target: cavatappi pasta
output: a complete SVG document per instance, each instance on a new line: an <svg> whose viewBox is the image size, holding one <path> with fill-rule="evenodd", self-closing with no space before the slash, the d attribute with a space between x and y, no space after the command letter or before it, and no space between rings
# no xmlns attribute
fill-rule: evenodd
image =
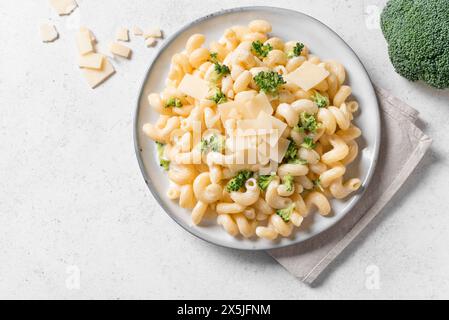
<svg viewBox="0 0 449 320"><path fill-rule="evenodd" d="M156 142L160 164L167 171L171 185L167 192L168 198L178 202L181 207L190 209L193 224L200 224L208 210L214 212L218 223L232 236L241 235L246 238L255 236L271 240L281 237L289 237L295 227L299 227L306 216L316 209L322 216L331 213L330 198L343 199L361 187L361 181L356 178L345 178L346 167L357 158L358 150L357 139L362 131L351 122L360 105L351 98L352 88L345 84L346 75L344 66L335 60L324 61L309 52L309 48L299 41L285 41L270 35L272 28L269 22L255 19L246 26L235 26L225 30L222 38L207 45L205 35L193 33L187 41L184 50L173 56L164 92L149 94L149 105L160 115L155 124L146 123L142 131Z"/></svg>

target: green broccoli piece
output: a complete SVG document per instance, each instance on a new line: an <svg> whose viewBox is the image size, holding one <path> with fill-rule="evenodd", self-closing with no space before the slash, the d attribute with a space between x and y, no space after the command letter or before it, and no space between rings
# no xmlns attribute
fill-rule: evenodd
<svg viewBox="0 0 449 320"><path fill-rule="evenodd" d="M219 62L218 57L218 53L216 52L212 52L211 54L210 52L210 57L209 61L213 63L214 63L214 64Z"/></svg>
<svg viewBox="0 0 449 320"><path fill-rule="evenodd" d="M447 0L389 0L381 15L381 28L388 45L390 59L396 71L401 75L411 81L421 80L433 87L443 89L449 87L449 5Z"/></svg>
<svg viewBox="0 0 449 320"><path fill-rule="evenodd" d="M276 210L276 214L282 218L285 222L289 222L290 220L291 215L293 212L295 208L295 204L293 202L289 207L282 209L280 209Z"/></svg>
<svg viewBox="0 0 449 320"><path fill-rule="evenodd" d="M258 178L257 182L258 186L262 191L266 191L269 185L273 179L276 175L273 173L270 175L260 175Z"/></svg>
<svg viewBox="0 0 449 320"><path fill-rule="evenodd" d="M182 107L183 105L180 99L175 97L171 97L166 101L165 106L166 108L171 107Z"/></svg>
<svg viewBox="0 0 449 320"><path fill-rule="evenodd" d="M219 89L217 89L214 95L208 99L214 101L217 105L220 104L227 102L227 98L223 92Z"/></svg>
<svg viewBox="0 0 449 320"><path fill-rule="evenodd" d="M282 178L283 185L287 186L286 187L286 190L289 192L293 191L294 183L294 179L292 175L290 174L288 174Z"/></svg>
<svg viewBox="0 0 449 320"><path fill-rule="evenodd" d="M297 42L294 47L288 54L288 58L291 58L300 56L302 51L304 48L304 44L299 42Z"/></svg>
<svg viewBox="0 0 449 320"><path fill-rule="evenodd" d="M239 171L237 175L229 181L226 187L227 192L237 191L241 189L244 186L245 182L253 176L253 172L246 170L242 170L244 171Z"/></svg>
<svg viewBox="0 0 449 320"><path fill-rule="evenodd" d="M328 106L329 105L329 101L328 97L325 96L320 94L318 91L315 91L315 93L312 97L312 100L316 103L319 108L323 108Z"/></svg>
<svg viewBox="0 0 449 320"><path fill-rule="evenodd" d="M303 138L305 139L304 140L302 144L301 143L301 147L303 147L307 149L313 149L317 146L316 145L313 140L313 138L307 136Z"/></svg>
<svg viewBox="0 0 449 320"><path fill-rule="evenodd" d="M261 71L255 76L254 77L254 81L261 91L267 94L274 95L272 96L277 95L279 87L280 86L286 83L281 75L276 72L272 71Z"/></svg>
<svg viewBox="0 0 449 320"><path fill-rule="evenodd" d="M213 82L217 82L219 80L224 76L230 74L230 70L229 67L223 64L220 64L219 60L218 59L218 54L214 52L210 54L210 59L208 60L214 64L214 70L215 74L212 79Z"/></svg>
<svg viewBox="0 0 449 320"><path fill-rule="evenodd" d="M284 156L284 160L288 162L288 161L292 161L298 158L298 151L299 149L295 142L293 140L289 139L290 141L288 148Z"/></svg>
<svg viewBox="0 0 449 320"><path fill-rule="evenodd" d="M269 44L264 45L263 43L258 40L253 42L252 43L252 50L254 54L260 58L264 58L267 57L268 53L273 49L271 45Z"/></svg>
<svg viewBox="0 0 449 320"><path fill-rule="evenodd" d="M316 133L317 129L320 127L320 123L318 123L316 118L314 115L304 112L300 114L300 118L298 124L298 125L293 128L296 131L303 133Z"/></svg>
<svg viewBox="0 0 449 320"><path fill-rule="evenodd" d="M170 163L170 161L164 158L164 154L165 144L159 143L161 142L156 142L158 158L159 160L160 166L164 168L165 171L168 171Z"/></svg>
<svg viewBox="0 0 449 320"><path fill-rule="evenodd" d="M230 70L229 67L223 64L215 63L214 68L214 70L219 79L220 78L228 74L230 74Z"/></svg>
<svg viewBox="0 0 449 320"><path fill-rule="evenodd" d="M202 153L206 153L211 151L216 152L222 152L224 148L224 138L225 137L214 134L207 138L203 138L200 143L200 148Z"/></svg>

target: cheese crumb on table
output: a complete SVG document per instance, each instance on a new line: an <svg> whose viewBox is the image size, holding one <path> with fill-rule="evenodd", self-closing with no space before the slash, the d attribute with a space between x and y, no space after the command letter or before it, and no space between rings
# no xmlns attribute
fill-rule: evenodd
<svg viewBox="0 0 449 320"><path fill-rule="evenodd" d="M150 38L162 38L162 31L158 28L153 28L144 33L144 35L145 39Z"/></svg>
<svg viewBox="0 0 449 320"><path fill-rule="evenodd" d="M121 41L129 42L129 30L126 28L121 28L117 31L116 36L116 40Z"/></svg>
<svg viewBox="0 0 449 320"><path fill-rule="evenodd" d="M79 30L76 36L76 40L79 52L82 55L84 55L95 51L92 43L90 31L86 29L83 30Z"/></svg>
<svg viewBox="0 0 449 320"><path fill-rule="evenodd" d="M119 43L115 42L113 43L111 43L109 48L110 52L116 55L129 59L132 51L131 49Z"/></svg>
<svg viewBox="0 0 449 320"><path fill-rule="evenodd" d="M151 47L156 45L157 41L155 38L151 37L150 37L145 40L145 44L147 47Z"/></svg>
<svg viewBox="0 0 449 320"><path fill-rule="evenodd" d="M77 4L75 0L49 0L50 4L59 15L68 15L74 10L77 8Z"/></svg>
<svg viewBox="0 0 449 320"><path fill-rule="evenodd" d="M143 33L142 29L136 26L132 28L134 29L132 30L134 35L137 36L142 36L143 34Z"/></svg>
<svg viewBox="0 0 449 320"><path fill-rule="evenodd" d="M98 70L83 68L83 74L90 87L93 89L100 85L102 83L110 77L115 73L115 70L113 66L109 61L108 59L104 57L104 62L102 68L103 69Z"/></svg>
<svg viewBox="0 0 449 320"><path fill-rule="evenodd" d="M105 58L103 55L96 53L90 53L79 57L78 63L79 67L92 69L101 70L103 65L103 62Z"/></svg>
<svg viewBox="0 0 449 320"><path fill-rule="evenodd" d="M40 27L40 32L41 38L43 42L52 42L56 40L59 36L59 35L54 25L53 25L46 23L47 24L42 24Z"/></svg>
<svg viewBox="0 0 449 320"><path fill-rule="evenodd" d="M95 43L96 42L96 38L92 32L92 31L85 27L80 27L79 31L88 32L89 34L90 39L92 43Z"/></svg>

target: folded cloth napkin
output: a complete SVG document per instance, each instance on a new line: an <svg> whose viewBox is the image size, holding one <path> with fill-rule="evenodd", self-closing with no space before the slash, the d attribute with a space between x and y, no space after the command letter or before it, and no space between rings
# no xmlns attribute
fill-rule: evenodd
<svg viewBox="0 0 449 320"><path fill-rule="evenodd" d="M326 231L300 244L268 251L269 254L291 273L305 283L311 285L329 265L365 228L381 211L388 202L396 193L416 167L430 146L432 140L418 128L415 123L418 118L418 112L403 102L394 97L384 90L377 88L376 90L379 102L382 127L380 151L376 169L374 175L363 196L353 209L349 212L335 225Z"/></svg>

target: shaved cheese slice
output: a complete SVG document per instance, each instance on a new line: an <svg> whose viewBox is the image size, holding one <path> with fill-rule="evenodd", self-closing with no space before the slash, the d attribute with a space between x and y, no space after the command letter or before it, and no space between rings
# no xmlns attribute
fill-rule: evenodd
<svg viewBox="0 0 449 320"><path fill-rule="evenodd" d="M262 127L268 129L272 129L275 131L274 132L270 134L268 140L266 137L265 139L270 145L270 146L274 147L277 143L279 139L280 138L287 127L287 124L279 119L266 113L262 111L261 111L258 116L257 118L257 122L260 123Z"/></svg>
<svg viewBox="0 0 449 320"><path fill-rule="evenodd" d="M84 76L86 79L88 83L91 88L95 88L106 80L110 77L115 73L115 70L113 66L106 57L103 64L103 68L101 70L87 69L82 69L83 71Z"/></svg>
<svg viewBox="0 0 449 320"><path fill-rule="evenodd" d="M111 43L109 48L110 52L116 55L129 59L131 55L132 51L131 49L126 46L116 42L112 43Z"/></svg>
<svg viewBox="0 0 449 320"><path fill-rule="evenodd" d="M281 137L282 138L279 138L277 147L277 156L276 154L273 158L270 154L270 159L279 163L281 163L287 151L288 147L290 143L290 140L286 139Z"/></svg>
<svg viewBox="0 0 449 320"><path fill-rule="evenodd" d="M73 10L77 8L77 4L75 0L49 0L50 4L59 15L69 15Z"/></svg>
<svg viewBox="0 0 449 320"><path fill-rule="evenodd" d="M262 156L265 156L274 161L278 163L281 163L284 157L290 143L291 142L287 139L281 137L281 138L278 139L278 143L274 146L269 145L267 142L261 143L259 146L259 151Z"/></svg>
<svg viewBox="0 0 449 320"><path fill-rule="evenodd" d="M120 28L116 33L116 40L121 41L128 42L129 40L129 30L126 28Z"/></svg>
<svg viewBox="0 0 449 320"><path fill-rule="evenodd" d="M244 118L249 119L253 119L257 118L260 112L262 111L269 115L273 114L273 109L270 102L267 97L264 93L260 93L245 103L239 106L239 111L243 116Z"/></svg>
<svg viewBox="0 0 449 320"><path fill-rule="evenodd" d="M144 33L144 38L146 39L150 37L155 38L162 38L162 31L158 28L153 28Z"/></svg>
<svg viewBox="0 0 449 320"><path fill-rule="evenodd" d="M143 33L142 29L136 26L134 27L133 27L132 31L135 36L142 36L143 34Z"/></svg>
<svg viewBox="0 0 449 320"><path fill-rule="evenodd" d="M79 31L88 32L89 34L90 39L92 43L92 44L96 42L96 38L92 32L92 31L85 27L80 27Z"/></svg>
<svg viewBox="0 0 449 320"><path fill-rule="evenodd" d="M157 41L155 38L151 37L150 37L145 40L145 44L147 47L151 47L155 45L156 45Z"/></svg>
<svg viewBox="0 0 449 320"><path fill-rule="evenodd" d="M90 53L83 56L80 56L78 61L79 67L84 68L94 69L98 70L102 69L104 57L103 55L96 53Z"/></svg>
<svg viewBox="0 0 449 320"><path fill-rule="evenodd" d="M52 42L56 40L59 36L59 35L54 25L48 24L42 24L40 27L40 32L41 38L43 42Z"/></svg>
<svg viewBox="0 0 449 320"><path fill-rule="evenodd" d="M83 55L93 52L94 52L94 48L92 43L90 34L88 30L81 30L77 33L76 38L78 49L80 54Z"/></svg>
<svg viewBox="0 0 449 320"><path fill-rule="evenodd" d="M245 119L243 120L238 120L237 123L237 129L241 131L240 132L239 134L243 136L254 135L258 135L259 123L254 119Z"/></svg>
<svg viewBox="0 0 449 320"><path fill-rule="evenodd" d="M294 71L286 75L285 78L287 81L296 85L303 89L304 91L308 91L317 85L329 76L329 72L324 68L307 61Z"/></svg>
<svg viewBox="0 0 449 320"><path fill-rule="evenodd" d="M237 136L232 136L226 139L226 145L231 151L235 152L245 150L252 148L256 149L257 143L257 137L255 136L245 136L235 135Z"/></svg>
<svg viewBox="0 0 449 320"><path fill-rule="evenodd" d="M217 108L221 119L224 126L225 122L229 119L235 119L237 120L243 118L237 110L239 103L234 101L228 101L230 102L223 103L218 105Z"/></svg>
<svg viewBox="0 0 449 320"><path fill-rule="evenodd" d="M208 95L209 91L209 86L208 82L200 78L194 76L186 73L178 87L179 90L185 94L199 100L204 98Z"/></svg>

